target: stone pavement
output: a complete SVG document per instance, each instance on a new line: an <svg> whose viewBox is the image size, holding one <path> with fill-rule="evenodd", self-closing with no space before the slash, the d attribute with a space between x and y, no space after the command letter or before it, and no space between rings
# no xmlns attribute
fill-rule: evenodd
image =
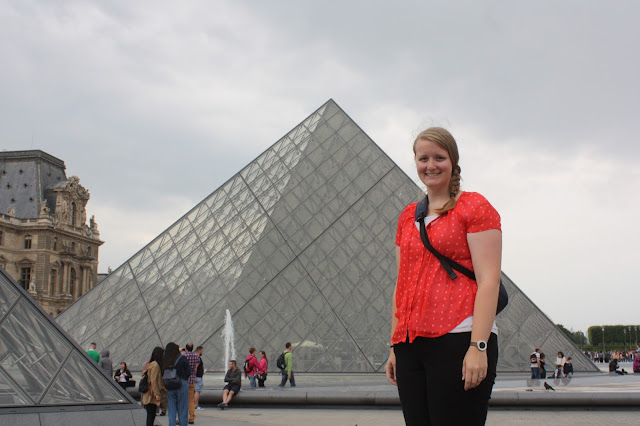
<svg viewBox="0 0 640 426"><path fill-rule="evenodd" d="M196 426L254 426L263 425L267 426L296 425L331 426L362 426L371 425L400 426L404 425L402 413L399 408L346 408L328 407L324 408L234 407L229 409L207 408L197 411ZM542 424L546 426L587 425L637 425L640 414L639 410L565 410L558 408L551 410L505 410L490 408L486 425L529 425ZM156 418L156 423L163 426L168 425L167 416Z"/></svg>
<svg viewBox="0 0 640 426"><path fill-rule="evenodd" d="M572 379L549 379L532 382L525 373L502 373L497 378L490 404L495 407L513 408L518 407L640 407L640 374L631 374L624 376L602 372L600 373L576 373ZM365 407L399 407L399 400L396 388L387 382L383 374L296 374L297 387L278 388L279 375L272 374L268 377L266 389L250 390L245 382L240 394L234 398L233 405L249 407L262 406L342 406ZM223 382L221 374L206 374L204 380L204 390L201 395L202 406L215 407L221 400ZM542 385L545 381L556 389L547 392Z"/></svg>
<svg viewBox="0 0 640 426"><path fill-rule="evenodd" d="M276 373L269 376L265 390L249 390L246 385L228 409L221 410L215 406L220 400L223 383L221 374L205 374L205 390L201 399L204 409L196 411L196 425L204 426L211 425L237 426L303 424L311 424L320 426L387 425L391 426L404 424L395 387L389 384L383 375L303 374L296 374L297 387L278 388L279 377ZM495 385L487 425L529 425L533 424L556 425L640 425L640 373L623 376L602 372L598 373L578 373L570 380L545 379L555 388L556 392L544 391L543 380L538 383L532 383L525 373L500 374ZM167 416L156 418L157 425L168 425ZM625 370L632 370L625 365Z"/></svg>

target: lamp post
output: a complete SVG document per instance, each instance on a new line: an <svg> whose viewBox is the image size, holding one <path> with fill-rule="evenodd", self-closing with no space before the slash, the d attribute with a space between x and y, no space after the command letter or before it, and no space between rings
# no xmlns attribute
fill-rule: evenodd
<svg viewBox="0 0 640 426"><path fill-rule="evenodd" d="M624 327L623 330L623 335L624 343L624 347L623 351L626 352L626 333L627 331Z"/></svg>
<svg viewBox="0 0 640 426"><path fill-rule="evenodd" d="M631 331L632 327L630 326L628 326L629 342L629 352L633 351L632 350L631 339Z"/></svg>
<svg viewBox="0 0 640 426"><path fill-rule="evenodd" d="M636 326L638 325L634 326L635 330L635 343L637 347L638 345L638 337L637 339L638 326Z"/></svg>
<svg viewBox="0 0 640 426"><path fill-rule="evenodd" d="M604 325L602 328L603 350L603 358L602 356L603 362L606 356L605 345L604 331L605 331Z"/></svg>

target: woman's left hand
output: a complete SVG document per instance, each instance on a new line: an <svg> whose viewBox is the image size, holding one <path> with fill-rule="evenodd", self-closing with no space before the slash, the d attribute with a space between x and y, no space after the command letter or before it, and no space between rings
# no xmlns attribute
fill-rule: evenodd
<svg viewBox="0 0 640 426"><path fill-rule="evenodd" d="M488 368L488 364L486 351L481 351L474 347L470 346L463 361L462 372L462 378L465 382L464 387L465 391L477 387L486 377Z"/></svg>

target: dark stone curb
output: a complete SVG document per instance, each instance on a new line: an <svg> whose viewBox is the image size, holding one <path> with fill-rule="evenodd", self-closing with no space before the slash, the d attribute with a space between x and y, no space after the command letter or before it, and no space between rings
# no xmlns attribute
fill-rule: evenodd
<svg viewBox="0 0 640 426"><path fill-rule="evenodd" d="M245 406L253 405L322 406L399 406L400 402L397 391L342 391L338 392L327 389L311 390L293 390L286 388L282 389L257 390L253 391L245 390L233 398L232 405ZM636 408L640 406L640 392L556 392L548 391L522 392L494 391L489 406L500 407L632 407ZM204 390L201 394L200 400L202 405L214 406L221 402L222 390ZM133 397L139 397L137 391L130 391Z"/></svg>

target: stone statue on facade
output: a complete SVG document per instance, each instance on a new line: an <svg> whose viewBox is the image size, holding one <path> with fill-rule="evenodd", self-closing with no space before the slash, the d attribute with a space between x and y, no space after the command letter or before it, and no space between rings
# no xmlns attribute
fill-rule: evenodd
<svg viewBox="0 0 640 426"><path fill-rule="evenodd" d="M47 200L43 200L40 204L40 211L39 216L42 217L48 216L50 212L50 210L47 206Z"/></svg>
<svg viewBox="0 0 640 426"><path fill-rule="evenodd" d="M98 230L98 226L94 215L92 215L90 219L90 228L93 232L97 232Z"/></svg>
<svg viewBox="0 0 640 426"><path fill-rule="evenodd" d="M32 296L36 296L37 295L36 286L34 281L34 277L32 277L29 283L28 290L28 291Z"/></svg>

